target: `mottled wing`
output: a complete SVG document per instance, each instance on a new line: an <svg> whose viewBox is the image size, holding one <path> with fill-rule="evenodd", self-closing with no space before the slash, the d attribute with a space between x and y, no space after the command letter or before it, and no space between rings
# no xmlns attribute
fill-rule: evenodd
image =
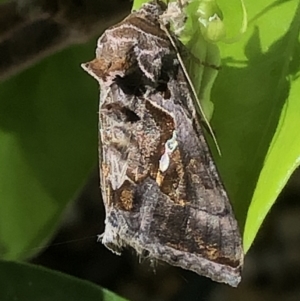
<svg viewBox="0 0 300 301"><path fill-rule="evenodd" d="M236 287L241 278L240 274L243 262L243 253L240 234L228 197L221 182L198 121L194 118L195 114L187 87L179 72L177 78L168 82L167 91L158 91L151 93L145 98L138 98L133 102L139 102L138 106L132 110L141 109L143 103L149 104L141 110L146 113L140 115L144 140L136 153L143 153L145 148L157 149L147 164L147 173L140 173L140 177L134 182L126 182L116 191L112 191L114 204L109 210L106 220L106 227L103 241L109 248L113 245L120 249L124 246L128 245L134 248L138 254L165 261L173 265L194 271L201 275L207 276L216 281L227 283ZM165 152L167 142L171 141L175 130L177 146L169 155L170 159L169 165L164 172L160 170L158 164ZM156 139L150 139L149 118L156 122L152 124L154 131L159 133ZM130 198L125 202L120 196L125 190ZM141 168L146 159L140 157L139 164ZM124 204L130 203L130 207L125 208ZM159 135L160 143L156 143Z"/></svg>
<svg viewBox="0 0 300 301"><path fill-rule="evenodd" d="M152 192L147 187L142 199L151 199L152 216L150 225L148 229L149 243L148 250L158 258L209 277L216 281L224 282L236 287L240 281L243 262L243 251L239 229L226 192L223 186L198 121L195 117L195 110L186 81L183 80L183 76L180 69L177 78L168 81L168 87L171 97L167 98L159 93L153 94L150 99L164 109L169 111L174 118L178 148L172 155L169 169L164 174L164 180L156 189L152 183ZM157 197L155 206L153 202L153 194Z"/></svg>
<svg viewBox="0 0 300 301"><path fill-rule="evenodd" d="M99 40L96 60L84 65L85 69L99 81L101 90L100 108L101 164L101 183L106 210L106 224L103 243L114 252L120 253L123 247L131 246L142 256L162 260L174 265L197 272L214 280L236 286L240 282L243 257L240 233L227 196L218 174L199 123L188 85L176 58L176 54L164 32L160 29L159 16L162 10L159 4L152 2L144 5L139 11L132 14L119 24L107 30Z"/></svg>

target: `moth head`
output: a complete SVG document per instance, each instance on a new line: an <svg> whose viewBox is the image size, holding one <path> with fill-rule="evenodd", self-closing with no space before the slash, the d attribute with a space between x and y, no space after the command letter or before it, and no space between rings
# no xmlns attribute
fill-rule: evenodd
<svg viewBox="0 0 300 301"><path fill-rule="evenodd" d="M164 2L160 1L152 1L141 5L143 6L139 9L138 14L142 15L148 19L149 20L156 21L162 13L166 10L167 6Z"/></svg>

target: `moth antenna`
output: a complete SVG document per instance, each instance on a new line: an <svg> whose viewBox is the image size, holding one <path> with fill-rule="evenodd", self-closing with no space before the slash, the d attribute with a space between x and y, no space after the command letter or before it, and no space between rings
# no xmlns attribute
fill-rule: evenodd
<svg viewBox="0 0 300 301"><path fill-rule="evenodd" d="M221 157L221 151L215 135L205 114L203 110L199 100L193 84L191 80L185 67L184 63L180 54L177 46L168 30L165 25L161 23L161 27L165 32L169 39L172 45L176 51L176 55L185 76L191 89L195 99L198 103L198 107L203 118L208 127L209 131L211 135L217 150L218 153Z"/></svg>

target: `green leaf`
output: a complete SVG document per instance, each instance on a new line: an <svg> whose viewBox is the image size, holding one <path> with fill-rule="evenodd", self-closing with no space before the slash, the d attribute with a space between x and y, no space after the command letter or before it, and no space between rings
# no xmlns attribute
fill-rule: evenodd
<svg viewBox="0 0 300 301"><path fill-rule="evenodd" d="M36 247L47 240L55 229L61 215L66 206L83 183L91 170L96 165L97 155L97 132L98 90L96 82L90 80L82 70L79 65L93 56L94 48L94 43L83 47L75 47L48 58L36 66L9 80L0 85L0 253L2 258L9 259L20 259L31 255Z"/></svg>
<svg viewBox="0 0 300 301"><path fill-rule="evenodd" d="M288 98L282 110L280 120L266 157L263 168L260 174L256 189L249 208L244 233L244 241L245 249L248 250L255 237L255 234L261 225L263 220L273 204L276 198L286 183L293 172L300 164L300 104L299 100L300 90L300 80L299 73L297 79L291 79L290 89ZM300 57L299 52L295 58Z"/></svg>
<svg viewBox="0 0 300 301"><path fill-rule="evenodd" d="M299 40L300 12L299 1L256 1L246 1L249 19L249 27L247 32L239 42L231 45L220 44L221 57L223 58L223 68L220 72L213 89L212 97L215 103L215 111L212 122L222 151L222 158L216 157L217 163L231 198L241 226L245 225L244 234L244 248L246 253L252 243L263 220L292 172L298 165L300 149L296 139L298 133L299 117L296 93L299 86L298 80L299 72ZM231 11L232 22L236 21L239 11L234 12L234 8L224 1L220 2L220 6L224 14L224 23L229 16L225 11Z"/></svg>
<svg viewBox="0 0 300 301"><path fill-rule="evenodd" d="M74 277L69 276L65 274L53 271L33 265L12 262L0 261L0 300L37 301L43 300L46 301L66 301L64 300L73 301L86 301L91 300L96 301L126 301L126 300L102 288L87 281L84 281Z"/></svg>

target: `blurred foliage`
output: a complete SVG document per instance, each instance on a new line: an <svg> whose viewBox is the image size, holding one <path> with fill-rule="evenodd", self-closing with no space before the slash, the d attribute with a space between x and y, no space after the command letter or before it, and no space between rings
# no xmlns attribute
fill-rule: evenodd
<svg viewBox="0 0 300 301"><path fill-rule="evenodd" d="M67 301L90 301L126 301L125 299L118 296L89 282L78 279L62 273L51 271L47 269L28 264L5 261L0 261L0 300L37 301L44 300Z"/></svg>
<svg viewBox="0 0 300 301"><path fill-rule="evenodd" d="M98 88L97 83L90 80L80 67L80 63L93 56L95 42L83 47L74 47L46 59L37 65L1 84L0 89L0 205L0 249L1 257L7 259L21 259L30 255L33 248L45 242L56 228L60 217L69 201L73 199L76 193L84 183L91 170L97 164L97 134Z"/></svg>

